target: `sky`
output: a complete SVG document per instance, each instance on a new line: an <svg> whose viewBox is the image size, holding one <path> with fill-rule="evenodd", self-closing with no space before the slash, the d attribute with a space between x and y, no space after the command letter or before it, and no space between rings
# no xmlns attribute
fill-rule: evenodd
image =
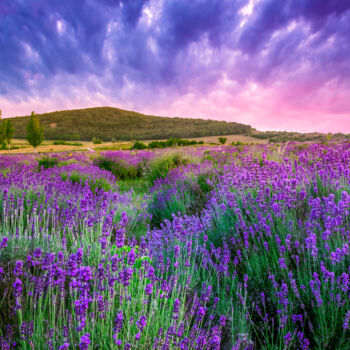
<svg viewBox="0 0 350 350"><path fill-rule="evenodd" d="M0 107L4 117L30 114L33 109L38 113L68 109L101 106L112 106L154 115L204 118L239 122L248 124L259 130L281 130L305 132L337 132L350 133L350 0L0 0Z"/></svg>

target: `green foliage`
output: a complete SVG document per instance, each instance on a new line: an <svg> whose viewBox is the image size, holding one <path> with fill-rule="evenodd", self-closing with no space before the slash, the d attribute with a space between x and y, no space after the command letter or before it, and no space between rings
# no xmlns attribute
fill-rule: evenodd
<svg viewBox="0 0 350 350"><path fill-rule="evenodd" d="M165 142L155 141L153 141L148 144L148 148L153 149L159 148L163 148L166 147L165 144Z"/></svg>
<svg viewBox="0 0 350 350"><path fill-rule="evenodd" d="M219 137L218 140L220 143L220 144L224 145L226 143L227 139L228 138L223 137Z"/></svg>
<svg viewBox="0 0 350 350"><path fill-rule="evenodd" d="M2 127L0 127L0 149L6 149L6 145L4 132Z"/></svg>
<svg viewBox="0 0 350 350"><path fill-rule="evenodd" d="M11 121L12 120L7 119L1 124L0 131L0 143L2 144L2 148L8 147L9 150L10 148L14 133L14 127Z"/></svg>
<svg viewBox="0 0 350 350"><path fill-rule="evenodd" d="M44 128L40 123L39 117L36 115L34 111L32 111L29 121L27 125L27 141L35 148L41 144L44 139Z"/></svg>
<svg viewBox="0 0 350 350"><path fill-rule="evenodd" d="M78 162L74 159L66 159L68 160L63 160L59 161L58 166L60 167L72 164L76 164Z"/></svg>
<svg viewBox="0 0 350 350"><path fill-rule="evenodd" d="M147 177L148 180L151 185L158 179L164 178L168 175L169 171L181 165L185 165L189 163L190 159L179 153L171 153L163 156L159 158L157 158L150 162L150 165Z"/></svg>
<svg viewBox="0 0 350 350"><path fill-rule="evenodd" d="M209 120L185 118L171 118L145 115L130 111L107 107L63 111L41 114L40 116L41 122L45 128L45 139L52 140L81 140L90 141L94 136L104 141L109 141L113 138L122 141L126 141L130 140L130 130L133 130L132 138L135 140L152 140L168 138L187 138L236 134L251 133L251 127L239 123ZM15 138L26 138L25 127L28 122L29 117L16 117L12 118L15 128ZM49 125L55 124L54 128Z"/></svg>
<svg viewBox="0 0 350 350"><path fill-rule="evenodd" d="M112 186L105 178L98 178L96 179L90 178L86 175L75 172L74 172L70 174L62 173L61 176L62 180L66 181L69 180L77 184L83 185L87 184L94 193L101 190L106 191L104 192L111 190Z"/></svg>
<svg viewBox="0 0 350 350"><path fill-rule="evenodd" d="M12 123L11 120L7 119L2 122L0 126L0 139L1 149L6 149L7 146L9 150L10 148L14 132L14 128Z"/></svg>
<svg viewBox="0 0 350 350"><path fill-rule="evenodd" d="M153 149L160 148L160 149L168 147L183 146L201 145L205 143L203 141L189 140L183 139L171 138L166 141L153 141L148 144L148 149Z"/></svg>
<svg viewBox="0 0 350 350"><path fill-rule="evenodd" d="M142 150L147 148L147 145L146 144L142 142L137 141L135 142L134 143L132 147L132 149L138 150Z"/></svg>
<svg viewBox="0 0 350 350"><path fill-rule="evenodd" d="M79 141L81 139L80 134L60 134L60 136L58 138L62 140L71 141L69 140ZM45 124L45 119L44 122ZM50 137L49 139L51 139Z"/></svg>
<svg viewBox="0 0 350 350"><path fill-rule="evenodd" d="M94 137L92 139L93 144L102 144L102 140L98 138Z"/></svg>
<svg viewBox="0 0 350 350"><path fill-rule="evenodd" d="M43 168L44 169L53 168L53 167L58 165L58 159L54 157L43 157L39 159L38 160L38 168L39 170Z"/></svg>
<svg viewBox="0 0 350 350"><path fill-rule="evenodd" d="M94 163L95 165L102 169L110 171L118 180L123 180L140 178L143 173L143 166L142 162L136 167L132 165L128 164L122 160L112 159L102 156L95 158Z"/></svg>
<svg viewBox="0 0 350 350"><path fill-rule="evenodd" d="M60 141L55 141L54 140L53 145L62 145L77 146L83 146L83 144L78 142L61 141Z"/></svg>
<svg viewBox="0 0 350 350"><path fill-rule="evenodd" d="M246 144L244 143L239 141L235 142L234 141L230 144L236 146L242 146Z"/></svg>
<svg viewBox="0 0 350 350"><path fill-rule="evenodd" d="M186 146L197 145L201 145L205 143L203 141L189 140L181 139L177 139L177 145L180 146Z"/></svg>
<svg viewBox="0 0 350 350"><path fill-rule="evenodd" d="M268 140L269 142L276 143L283 143L291 141L303 142L310 141L317 141L321 142L327 140L327 135L318 133L309 133L303 134L296 132L274 131L268 131L264 132L254 133L249 136L259 139ZM338 137L343 138L346 136L343 134L338 134Z"/></svg>
<svg viewBox="0 0 350 350"><path fill-rule="evenodd" d="M140 194L144 194L148 192L149 188L148 184L146 180L141 178L137 178L135 179L127 179L120 181L118 181L118 188L119 192L123 193L131 191L135 194L139 195Z"/></svg>

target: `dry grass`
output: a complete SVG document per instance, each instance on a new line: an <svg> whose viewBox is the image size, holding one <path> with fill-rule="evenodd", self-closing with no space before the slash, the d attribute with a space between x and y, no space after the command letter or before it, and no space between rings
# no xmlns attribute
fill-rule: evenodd
<svg viewBox="0 0 350 350"><path fill-rule="evenodd" d="M249 143L259 144L263 144L268 143L268 140L254 138L254 137L247 136L238 134L239 135L227 135L221 136L226 138L227 138L227 140L226 144L229 144L233 142L239 142L246 143L251 144ZM193 139L198 141L202 140L203 141L207 144L214 143L219 143L218 139L220 136L206 136L208 137L193 138Z"/></svg>
<svg viewBox="0 0 350 350"><path fill-rule="evenodd" d="M133 143L128 141L122 142L105 142L101 144L94 144L90 141L77 141L82 144L82 146L62 145L54 145L53 142L55 141L48 140L41 143L43 144L36 148L36 152L41 153L57 152L74 151L85 151L90 149L98 151L110 149L113 150L122 150L129 149ZM12 147L18 147L17 149L7 150L0 150L0 154L19 153L33 153L34 151L33 147L30 146L26 140L20 139L15 139L12 143ZM252 143L267 143L267 140L262 140L247 136L241 135L224 135L227 139L226 145L233 142ZM193 138L189 138L189 140L204 141L205 144L208 145L215 143L219 143L217 138L221 136L209 136L207 137ZM146 144L150 142L149 140L144 140Z"/></svg>
<svg viewBox="0 0 350 350"><path fill-rule="evenodd" d="M117 150L120 149L126 149L131 147L132 143L128 142L120 142L116 143L108 142L101 144L97 145L90 142L79 141L83 146L61 145L53 145L53 141L44 141L41 145L36 148L37 153L59 152L72 151L85 151L89 149L96 149L109 148ZM13 140L12 147L18 147L17 149L5 150L0 150L0 154L30 153L34 153L34 148L29 145L26 140Z"/></svg>

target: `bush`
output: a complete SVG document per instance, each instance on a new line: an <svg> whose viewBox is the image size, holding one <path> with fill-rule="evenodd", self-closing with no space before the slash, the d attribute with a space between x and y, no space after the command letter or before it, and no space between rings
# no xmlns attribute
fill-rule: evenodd
<svg viewBox="0 0 350 350"><path fill-rule="evenodd" d="M152 149L159 148L158 144L160 143L157 141L153 141L148 144L148 148Z"/></svg>
<svg viewBox="0 0 350 350"><path fill-rule="evenodd" d="M236 146L241 146L246 144L244 143L239 141L235 142L233 141L231 144L231 145Z"/></svg>
<svg viewBox="0 0 350 350"><path fill-rule="evenodd" d="M139 150L143 150L147 148L147 145L146 144L142 142L137 141L135 142L134 143L132 147L132 149Z"/></svg>
<svg viewBox="0 0 350 350"><path fill-rule="evenodd" d="M99 139L95 137L92 139L93 144L102 144L102 140Z"/></svg>
<svg viewBox="0 0 350 350"><path fill-rule="evenodd" d="M148 148L152 149L159 148L163 148L170 147L170 144L166 142L162 141L153 141L149 143Z"/></svg>
<svg viewBox="0 0 350 350"><path fill-rule="evenodd" d="M40 159L38 159L38 165L39 171L42 168L46 169L51 168L58 165L58 159L54 157L44 157Z"/></svg>
<svg viewBox="0 0 350 350"><path fill-rule="evenodd" d="M153 141L149 143L148 148L153 149L158 148L162 148L180 146L189 146L199 144L204 144L204 142L202 141L191 140L181 139L171 138L166 141Z"/></svg>
<svg viewBox="0 0 350 350"><path fill-rule="evenodd" d="M227 139L228 138L223 137L219 137L218 140L220 143L220 144L224 145L226 143Z"/></svg>

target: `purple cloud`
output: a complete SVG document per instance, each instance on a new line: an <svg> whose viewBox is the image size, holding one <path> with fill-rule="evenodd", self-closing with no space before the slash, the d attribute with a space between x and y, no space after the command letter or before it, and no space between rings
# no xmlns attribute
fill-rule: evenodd
<svg viewBox="0 0 350 350"><path fill-rule="evenodd" d="M34 108L38 111L108 104L153 113L177 114L230 119L250 123L259 128L287 128L290 121L308 113L320 119L321 128L330 127L326 119L332 118L343 125L333 127L342 130L350 127L350 108L346 96L350 91L350 2L345 0L248 0L91 0L87 1L63 0L3 0L0 7L0 108L8 115L27 113ZM289 129L304 130L307 126L297 123ZM246 102L249 95L254 107ZM203 104L192 103L192 97ZM264 101L263 96L269 96L269 101Z"/></svg>

